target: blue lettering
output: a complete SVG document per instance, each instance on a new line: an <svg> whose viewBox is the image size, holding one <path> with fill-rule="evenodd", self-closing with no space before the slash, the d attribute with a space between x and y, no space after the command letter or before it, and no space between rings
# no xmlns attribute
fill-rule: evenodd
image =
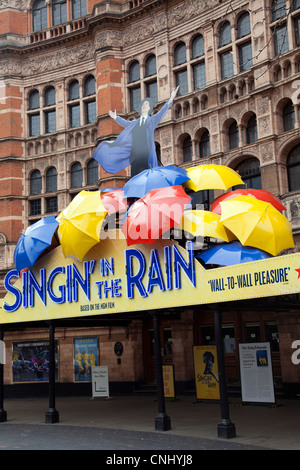
<svg viewBox="0 0 300 470"><path fill-rule="evenodd" d="M135 249L129 249L125 251L125 261L127 281L127 297L130 299L134 297L134 293L133 289L134 285L138 288L141 297L147 297L146 291L141 280L145 273L145 269L146 265L144 256L139 250ZM134 257L139 263L139 270L137 274L133 275L133 261Z"/></svg>
<svg viewBox="0 0 300 470"><path fill-rule="evenodd" d="M18 289L11 285L11 279L14 277L19 277L19 274L17 270L10 270L6 275L4 279L4 283L5 289L9 292L14 295L15 299L15 301L12 305L8 305L5 301L3 304L4 311L5 310L9 312L13 312L17 310L20 306L22 301L22 295L20 291Z"/></svg>
<svg viewBox="0 0 300 470"><path fill-rule="evenodd" d="M152 293L153 287L154 285L158 285L161 291L165 291L165 287L163 278L159 261L157 252L154 248L152 251L151 249L151 256L149 272L149 278L147 290L148 293Z"/></svg>
<svg viewBox="0 0 300 470"><path fill-rule="evenodd" d="M166 246L165 248L164 246L165 265L166 277L166 286L167 290L172 290L173 288L172 266L171 259L171 248L170 246Z"/></svg>
<svg viewBox="0 0 300 470"><path fill-rule="evenodd" d="M63 267L56 267L50 274L48 281L48 293L51 300L56 303L65 303L66 297L66 289L64 285L60 285L59 284L58 289L61 295L59 297L54 294L53 289L53 282L56 275L61 273L64 274L65 272L65 268Z"/></svg>
<svg viewBox="0 0 300 470"><path fill-rule="evenodd" d="M83 279L76 266L74 264L73 267L73 273L74 301L77 302L78 300L78 284L79 284L86 296L89 301L90 299L90 268L89 263L90 262L86 261L83 263L83 267L85 272L85 279Z"/></svg>
<svg viewBox="0 0 300 470"><path fill-rule="evenodd" d="M34 275L31 271L28 271L29 291L29 306L33 308L35 301L35 290L41 299L44 305L46 305L46 270L44 269L40 269L41 287L39 284L36 279Z"/></svg>
<svg viewBox="0 0 300 470"><path fill-rule="evenodd" d="M188 262L185 261L178 248L176 245L173 245L174 262L175 280L175 288L180 290L181 286L181 272L180 268L182 268L193 286L194 288L196 285L195 274L195 270L194 249L193 242L188 241L186 247L188 252L189 260Z"/></svg>

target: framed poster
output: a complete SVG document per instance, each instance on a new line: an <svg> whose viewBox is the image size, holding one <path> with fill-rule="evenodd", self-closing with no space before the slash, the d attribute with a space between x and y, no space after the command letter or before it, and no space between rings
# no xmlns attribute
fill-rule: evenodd
<svg viewBox="0 0 300 470"><path fill-rule="evenodd" d="M98 365L98 337L87 337L83 338L74 338L74 382L90 382L92 379L92 367Z"/></svg>
<svg viewBox="0 0 300 470"><path fill-rule="evenodd" d="M215 345L207 345L203 346L193 346L194 367L196 388L196 399L212 399L219 400L220 396L218 372L217 351Z"/></svg>
<svg viewBox="0 0 300 470"><path fill-rule="evenodd" d="M167 398L175 398L175 387L174 370L174 366L175 365L172 364L168 365L162 365L163 373L164 392L164 396Z"/></svg>
<svg viewBox="0 0 300 470"><path fill-rule="evenodd" d="M13 383L30 382L49 382L49 341L42 341L26 341L13 343L12 359ZM58 380L58 343L55 339L55 380Z"/></svg>
<svg viewBox="0 0 300 470"><path fill-rule="evenodd" d="M273 377L270 343L266 342L261 342L259 343L240 343L239 346L240 366L241 380L242 402L259 402L274 403L275 399Z"/></svg>
<svg viewBox="0 0 300 470"><path fill-rule="evenodd" d="M93 366L92 369L92 396L95 397L109 397L109 388L108 371L108 367L106 366Z"/></svg>

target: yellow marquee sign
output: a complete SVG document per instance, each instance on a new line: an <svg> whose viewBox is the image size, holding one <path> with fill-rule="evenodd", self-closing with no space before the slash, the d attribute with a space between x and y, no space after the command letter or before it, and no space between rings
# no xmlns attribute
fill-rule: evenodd
<svg viewBox="0 0 300 470"><path fill-rule="evenodd" d="M10 323L119 313L204 304L296 293L300 292L300 253L291 254L243 264L206 270L194 256L193 245L190 241L184 250L174 241L161 239L150 245L133 245L128 247L125 239L121 236L116 239L105 239L90 250L82 262L69 258L65 258L59 246L39 260L34 267L22 273L21 277L17 277L17 271L12 270L5 276L4 285L7 292L0 309L0 323L6 324Z"/></svg>

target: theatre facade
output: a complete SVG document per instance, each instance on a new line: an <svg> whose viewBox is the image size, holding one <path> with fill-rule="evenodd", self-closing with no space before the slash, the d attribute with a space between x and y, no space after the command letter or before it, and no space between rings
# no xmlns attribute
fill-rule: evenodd
<svg viewBox="0 0 300 470"><path fill-rule="evenodd" d="M2 306L0 316L6 351L4 382L10 394L42 393L48 377L45 371L48 354L49 322L55 322L56 372L57 389L64 393L91 394L91 377L86 364L107 365L111 393L133 393L156 384L153 314L158 314L163 365L173 365L177 393L195 393L195 369L193 347L216 345L214 310L216 305L221 309L227 382L238 392L240 387L239 343L270 342L275 389L292 397L299 393L300 369L292 360L293 342L300 339L299 297L300 157L299 120L300 71L299 34L300 3L296 1L223 1L216 6L215 2L146 0L136 1L24 0L1 3L0 152L0 257ZM191 257L191 250L165 239L152 246L128 247L122 237L106 240L89 253L85 265L64 257L59 246L40 260L32 270L20 279L16 277L13 254L21 232L42 217L59 214L83 188L90 191L110 187L123 187L130 175L129 168L115 175L107 174L92 158L93 151L102 140L114 139L122 129L107 114L112 110L129 120L137 117L137 104L148 95L156 102L154 112L159 110L178 84L179 92L166 116L155 132L156 149L162 164L188 168L204 163L223 164L238 171L248 188L265 189L280 198L293 228L295 247L258 266L245 265L207 270ZM140 260L143 253L147 265L131 271L130 264ZM33 367L35 356L40 358L40 367ZM210 201L222 193L210 191Z"/></svg>

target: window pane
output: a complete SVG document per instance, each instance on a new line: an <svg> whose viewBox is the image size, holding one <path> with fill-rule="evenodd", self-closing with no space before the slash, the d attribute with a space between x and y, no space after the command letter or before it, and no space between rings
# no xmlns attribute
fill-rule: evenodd
<svg viewBox="0 0 300 470"><path fill-rule="evenodd" d="M77 80L74 80L69 86L69 100L79 99L79 84Z"/></svg>
<svg viewBox="0 0 300 470"><path fill-rule="evenodd" d="M247 143L249 144L254 142L257 138L257 123L256 118L257 117L253 116L249 119L246 131L247 139Z"/></svg>
<svg viewBox="0 0 300 470"><path fill-rule="evenodd" d="M300 17L296 17L294 20L294 24L295 38L296 45L300 45Z"/></svg>
<svg viewBox="0 0 300 470"><path fill-rule="evenodd" d="M39 199L31 201L30 202L30 215L37 215L41 214L41 200Z"/></svg>
<svg viewBox="0 0 300 470"><path fill-rule="evenodd" d="M183 95L188 93L188 85L187 70L181 70L183 71L176 72L175 79L176 77L176 86L179 86L178 95L178 96Z"/></svg>
<svg viewBox="0 0 300 470"><path fill-rule="evenodd" d="M53 192L57 191L57 173L56 168L52 167L53 168L49 168L46 174L46 192Z"/></svg>
<svg viewBox="0 0 300 470"><path fill-rule="evenodd" d="M246 185L246 188L258 189L262 189L261 182L261 177L260 166L259 161L255 158L249 158L238 165L235 169L239 174L242 179ZM242 186L245 188L245 185Z"/></svg>
<svg viewBox="0 0 300 470"><path fill-rule="evenodd" d="M283 54L289 50L288 37L287 26L282 26L284 27L279 28L274 31L274 47L275 55Z"/></svg>
<svg viewBox="0 0 300 470"><path fill-rule="evenodd" d="M45 113L45 132L48 133L55 132L56 130L56 112L57 111L53 110Z"/></svg>
<svg viewBox="0 0 300 470"><path fill-rule="evenodd" d="M153 54L152 56L148 57L147 61L146 59L145 70L145 76L148 77L156 74L156 58Z"/></svg>
<svg viewBox="0 0 300 470"><path fill-rule="evenodd" d="M288 177L289 187L289 191L294 191L300 189L300 145L297 145L289 154L287 160L287 167Z"/></svg>
<svg viewBox="0 0 300 470"><path fill-rule="evenodd" d="M201 138L199 149L200 151L200 158L205 158L209 156L210 154L210 143L209 134L207 130L206 132L204 132Z"/></svg>
<svg viewBox="0 0 300 470"><path fill-rule="evenodd" d="M139 63L137 60L130 65L129 72L129 83L131 83L139 80L140 78L140 68Z"/></svg>
<svg viewBox="0 0 300 470"><path fill-rule="evenodd" d="M80 187L82 185L82 181L83 177L81 165L79 162L77 162L73 164L71 168L71 186L72 188L76 187Z"/></svg>
<svg viewBox="0 0 300 470"><path fill-rule="evenodd" d="M176 66L182 64L186 62L186 47L184 43L181 43L177 45L174 50L174 65Z"/></svg>
<svg viewBox="0 0 300 470"><path fill-rule="evenodd" d="M249 324L245 324L246 336L246 342L260 342L261 340L260 327L259 323L247 323Z"/></svg>
<svg viewBox="0 0 300 470"><path fill-rule="evenodd" d="M233 74L233 55L231 49L230 51L223 53L220 55L221 69L221 78L224 79L232 76Z"/></svg>
<svg viewBox="0 0 300 470"><path fill-rule="evenodd" d="M30 136L35 136L40 135L40 114L35 114L37 115L30 115L29 118L29 132Z"/></svg>
<svg viewBox="0 0 300 470"><path fill-rule="evenodd" d="M86 103L85 102L86 116L86 124L93 123L96 121L96 101L91 101Z"/></svg>
<svg viewBox="0 0 300 470"><path fill-rule="evenodd" d="M57 25L63 23L67 21L67 4L66 0L53 0L52 3L52 7L53 25Z"/></svg>
<svg viewBox="0 0 300 470"><path fill-rule="evenodd" d="M243 44L239 46L239 59L240 71L244 71L249 69L253 64L252 55L252 48L251 41L248 42Z"/></svg>
<svg viewBox="0 0 300 470"><path fill-rule="evenodd" d="M294 129L295 123L295 118L294 107L292 103L289 103L284 107L283 112L283 120L284 132Z"/></svg>
<svg viewBox="0 0 300 470"><path fill-rule="evenodd" d="M130 88L129 92L130 94L130 111L133 111L138 110L141 99L141 94L140 87L135 87L137 88Z"/></svg>
<svg viewBox="0 0 300 470"><path fill-rule="evenodd" d="M47 28L48 24L47 23L47 7L44 0L38 0L33 6L33 31L36 31Z"/></svg>
<svg viewBox="0 0 300 470"><path fill-rule="evenodd" d="M93 159L89 161L87 165L87 183L88 185L97 184L98 180L98 164L96 160Z"/></svg>
<svg viewBox="0 0 300 470"><path fill-rule="evenodd" d="M291 0L291 7L292 11L294 11L300 8L300 0Z"/></svg>
<svg viewBox="0 0 300 470"><path fill-rule="evenodd" d="M270 341L270 346L271 352L279 352L279 338L278 327L276 323L277 322L266 322L265 325L266 339L269 343Z"/></svg>
<svg viewBox="0 0 300 470"><path fill-rule="evenodd" d="M80 104L72 106L69 107L70 119L70 127L76 127L80 126Z"/></svg>
<svg viewBox="0 0 300 470"><path fill-rule="evenodd" d="M202 88L206 85L206 77L205 66L205 62L202 62L193 66L193 72L194 86L194 90Z"/></svg>
<svg viewBox="0 0 300 470"><path fill-rule="evenodd" d="M89 96L95 94L95 79L92 75L85 80L84 89L84 96Z"/></svg>
<svg viewBox="0 0 300 470"><path fill-rule="evenodd" d="M151 82L148 82L146 85L146 91L147 97L153 98L152 99L154 104L158 101L157 88L157 82L155 81Z"/></svg>
<svg viewBox="0 0 300 470"><path fill-rule="evenodd" d="M35 90L31 92L29 96L29 110L38 109L39 107L39 92L36 90Z"/></svg>
<svg viewBox="0 0 300 470"><path fill-rule="evenodd" d="M231 43L231 26L229 22L227 22L223 24L224 25L220 28L219 35L219 47L222 47L230 43Z"/></svg>
<svg viewBox="0 0 300 470"><path fill-rule="evenodd" d="M234 353L236 349L235 347L235 343L234 326L232 325L222 325L222 332L224 348L224 352L227 353Z"/></svg>
<svg viewBox="0 0 300 470"><path fill-rule="evenodd" d="M46 198L46 212L48 213L57 212L58 207L57 204L57 198L55 195L54 197Z"/></svg>
<svg viewBox="0 0 300 470"><path fill-rule="evenodd" d="M229 129L229 143L230 149L237 148L239 144L239 134L238 127L236 123L232 123Z"/></svg>
<svg viewBox="0 0 300 470"><path fill-rule="evenodd" d="M249 13L245 13L243 14L242 14L238 21L237 27L238 31L238 38L241 38L251 33L250 20L250 18Z"/></svg>
<svg viewBox="0 0 300 470"><path fill-rule="evenodd" d="M286 1L284 0L274 0L272 4L272 21L275 21L286 16Z"/></svg>
<svg viewBox="0 0 300 470"><path fill-rule="evenodd" d="M183 158L184 162L187 162L192 161L192 142L189 136L184 140L183 145Z"/></svg>
<svg viewBox="0 0 300 470"><path fill-rule="evenodd" d="M192 56L193 60L195 58L202 57L200 56L204 55L204 40L202 35L198 35L193 41L192 46Z"/></svg>
<svg viewBox="0 0 300 470"><path fill-rule="evenodd" d="M215 339L215 330L214 326L203 326L205 327L201 327L201 331L202 345L214 345L216 344Z"/></svg>
<svg viewBox="0 0 300 470"><path fill-rule="evenodd" d="M86 15L87 13L87 7L86 0L72 0L72 11L73 19L79 18Z"/></svg>
<svg viewBox="0 0 300 470"><path fill-rule="evenodd" d="M45 93L45 106L50 106L54 105L56 101L55 96L55 88L53 87L51 87L47 89Z"/></svg>
<svg viewBox="0 0 300 470"><path fill-rule="evenodd" d="M30 195L33 195L40 194L42 190L42 178L39 170L34 170L36 171L33 171L30 177Z"/></svg>

